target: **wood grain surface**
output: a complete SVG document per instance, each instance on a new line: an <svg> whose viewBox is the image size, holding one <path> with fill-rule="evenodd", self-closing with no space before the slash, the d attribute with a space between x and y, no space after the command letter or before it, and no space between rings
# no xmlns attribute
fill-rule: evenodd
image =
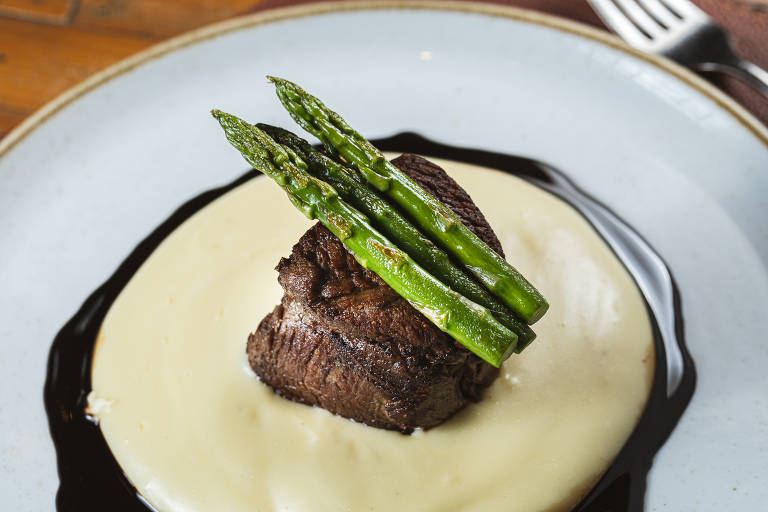
<svg viewBox="0 0 768 512"><path fill-rule="evenodd" d="M263 9L306 3L310 0L0 0L0 138L6 134L26 117L60 93L98 71L132 54L175 35L218 21ZM735 46L744 56L768 69L768 0L696 0L698 4L731 32ZM602 26L584 0L493 0L493 3L536 9L597 26ZM712 78L768 124L768 104L745 87L732 81Z"/></svg>

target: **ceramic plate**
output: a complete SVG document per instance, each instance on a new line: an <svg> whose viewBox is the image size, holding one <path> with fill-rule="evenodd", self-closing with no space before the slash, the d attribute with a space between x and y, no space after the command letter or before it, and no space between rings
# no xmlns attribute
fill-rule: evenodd
<svg viewBox="0 0 768 512"><path fill-rule="evenodd" d="M529 12L476 4L406 2L391 4L318 5L254 15L197 31L150 50L95 77L54 101L0 143L0 335L4 352L0 362L0 492L7 510L51 510L58 482L54 454L41 398L48 352L53 336L93 289L105 280L138 242L182 203L201 191L231 181L245 169L239 156L225 143L207 111L214 106L273 124L289 124L264 77L267 73L292 78L342 110L357 128L372 138L410 130L445 143L532 157L556 166L636 228L665 258L681 289L687 343L696 363L699 378L695 395L676 430L656 458L649 479L646 510L730 509L759 511L768 501L768 346L764 341L768 326L768 131L735 104L699 79L667 62L636 53L609 37L580 25Z"/></svg>

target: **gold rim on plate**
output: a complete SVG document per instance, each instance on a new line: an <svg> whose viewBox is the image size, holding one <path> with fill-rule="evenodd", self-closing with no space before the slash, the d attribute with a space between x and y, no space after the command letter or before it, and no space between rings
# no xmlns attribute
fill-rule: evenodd
<svg viewBox="0 0 768 512"><path fill-rule="evenodd" d="M432 0L365 0L356 2L323 2L264 11L227 20L196 29L162 42L106 68L60 94L28 117L0 141L0 157L4 156L7 152L48 118L79 97L112 79L140 65L178 49L233 31L278 21L335 12L389 9L415 9L465 12L502 17L541 25L584 37L601 43L648 62L679 79L711 99L768 146L768 128L759 121L733 99L702 78L685 68L662 57L642 52L629 46L615 36L587 25L539 12L508 6L503 6L479 2Z"/></svg>

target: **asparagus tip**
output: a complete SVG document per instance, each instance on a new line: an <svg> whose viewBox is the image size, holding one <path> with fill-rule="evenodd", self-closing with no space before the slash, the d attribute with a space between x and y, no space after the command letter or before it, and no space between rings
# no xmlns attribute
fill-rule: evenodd
<svg viewBox="0 0 768 512"><path fill-rule="evenodd" d="M299 85L289 80L282 78L270 75L266 75L267 79L275 85L279 89L283 88L291 91L298 92L302 94L307 94Z"/></svg>
<svg viewBox="0 0 768 512"><path fill-rule="evenodd" d="M211 114L219 123L226 132L231 135L235 127L248 131L253 127L248 123L238 117L218 109L212 109Z"/></svg>
<svg viewBox="0 0 768 512"><path fill-rule="evenodd" d="M227 116L228 116L228 114L219 109L212 109L210 112L213 117L220 122L221 122L221 120Z"/></svg>

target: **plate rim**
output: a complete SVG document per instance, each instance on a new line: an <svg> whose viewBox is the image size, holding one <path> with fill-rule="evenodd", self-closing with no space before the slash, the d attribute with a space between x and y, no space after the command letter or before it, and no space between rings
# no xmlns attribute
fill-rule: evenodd
<svg viewBox="0 0 768 512"><path fill-rule="evenodd" d="M481 2L438 0L363 0L354 2L332 1L269 9L228 19L191 30L166 40L125 58L92 75L61 93L35 111L0 140L0 161L15 146L56 113L80 97L113 79L143 64L182 48L235 31L273 22L332 13L371 10L397 10L414 9L474 13L506 18L544 26L582 37L608 46L645 61L683 82L709 98L734 118L768 148L768 127L733 99L715 86L686 68L664 57L643 52L630 46L612 34L589 25L550 14L523 8Z"/></svg>

